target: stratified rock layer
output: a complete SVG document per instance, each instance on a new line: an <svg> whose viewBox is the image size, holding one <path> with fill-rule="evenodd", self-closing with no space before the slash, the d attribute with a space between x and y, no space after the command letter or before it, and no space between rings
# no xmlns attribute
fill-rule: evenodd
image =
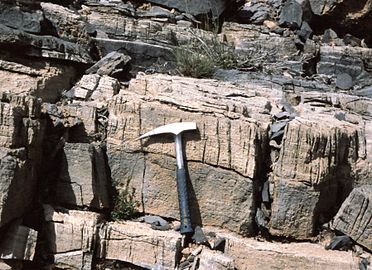
<svg viewBox="0 0 372 270"><path fill-rule="evenodd" d="M181 236L178 232L170 231L165 232L161 231L152 230L148 224L127 221L122 223L108 223L101 227L99 233L99 239L98 258L124 261L148 269L174 269L177 263L177 258L179 258L181 250Z"/></svg>
<svg viewBox="0 0 372 270"><path fill-rule="evenodd" d="M166 123L185 121L196 121L199 131L184 133L184 139L190 182L189 190L195 222L226 227L235 231L251 233L253 223L255 182L261 166L256 161L258 157L263 155L263 145L266 139L265 132L269 121L268 112L270 105L266 98L256 96L254 92L237 88L232 85L210 80L198 82L193 79L160 75L142 76L131 82L128 90L122 90L109 106L108 151L109 163L114 181L120 181L124 186L128 185L135 190L137 200L141 202L145 212L169 217L178 218L176 185L174 174L176 166L174 144L172 136L163 135L143 141L134 141L139 135ZM214 98L218 95L219 99Z"/></svg>

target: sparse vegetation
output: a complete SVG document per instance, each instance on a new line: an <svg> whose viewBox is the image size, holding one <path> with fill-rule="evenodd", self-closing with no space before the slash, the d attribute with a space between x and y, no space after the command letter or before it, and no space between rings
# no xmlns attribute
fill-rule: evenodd
<svg viewBox="0 0 372 270"><path fill-rule="evenodd" d="M237 53L233 46L218 40L217 36L207 39L196 34L190 31L194 38L192 40L189 44L177 47L174 51L177 63L178 72L184 75L197 78L207 78L212 76L215 70L219 68L228 69L232 69L253 70L262 69L262 65L264 60L262 53L254 50L244 53L244 56Z"/></svg>
<svg viewBox="0 0 372 270"><path fill-rule="evenodd" d="M119 192L118 190L116 196L114 200L114 206L111 215L113 219L128 219L132 217L138 213L137 207L139 206L139 202L135 200L134 195L135 191L136 190L132 189L132 192L129 192L128 188L125 189Z"/></svg>

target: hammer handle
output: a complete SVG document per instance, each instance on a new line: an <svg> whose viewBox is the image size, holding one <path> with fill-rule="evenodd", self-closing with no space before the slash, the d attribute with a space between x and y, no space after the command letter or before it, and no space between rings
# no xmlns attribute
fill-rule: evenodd
<svg viewBox="0 0 372 270"><path fill-rule="evenodd" d="M181 226L180 227L180 233L183 234L189 233L193 232L191 221L191 217L190 213L188 195L187 190L186 173L185 168L178 168L177 166L176 178L177 176L177 187L179 203L180 217Z"/></svg>

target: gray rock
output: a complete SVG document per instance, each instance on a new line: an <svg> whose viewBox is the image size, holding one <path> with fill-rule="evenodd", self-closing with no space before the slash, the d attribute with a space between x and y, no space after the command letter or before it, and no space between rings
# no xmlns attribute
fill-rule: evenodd
<svg viewBox="0 0 372 270"><path fill-rule="evenodd" d="M322 42L328 44L332 42L336 42L338 38L338 36L336 32L332 29L326 29L324 32L322 39Z"/></svg>
<svg viewBox="0 0 372 270"><path fill-rule="evenodd" d="M100 75L107 75L112 76L123 71L126 65L130 62L131 58L128 56L122 53L115 51L109 53L101 59L95 64L93 66L86 70L85 74L91 74L96 73Z"/></svg>
<svg viewBox="0 0 372 270"><path fill-rule="evenodd" d="M20 7L16 6L9 6L5 4L0 3L0 24L2 24L12 28L31 33L40 33L41 29L41 23L43 20L43 15L41 11L30 12L22 11Z"/></svg>
<svg viewBox="0 0 372 270"><path fill-rule="evenodd" d="M325 249L336 250L346 250L350 249L353 244L353 243L352 239L348 236L344 235L340 236L337 236L332 239L329 245L326 246Z"/></svg>
<svg viewBox="0 0 372 270"><path fill-rule="evenodd" d="M297 33L301 40L305 42L305 41L311 37L313 32L309 24L305 21L303 21L301 27L301 28Z"/></svg>
<svg viewBox="0 0 372 270"><path fill-rule="evenodd" d="M148 10L137 10L137 16L140 18L164 18L175 19L175 17L174 13L172 13L167 9L157 6L150 6L152 7Z"/></svg>
<svg viewBox="0 0 372 270"><path fill-rule="evenodd" d="M270 7L264 3L245 3L238 11L237 15L239 22L244 23L249 23L262 24L264 20L269 19Z"/></svg>
<svg viewBox="0 0 372 270"><path fill-rule="evenodd" d="M365 72L369 72L369 66L372 65L372 50L364 48L357 47L333 46L325 46L320 46L320 59L317 65L317 70L318 74L335 75L333 74L347 73L354 79Z"/></svg>
<svg viewBox="0 0 372 270"><path fill-rule="evenodd" d="M345 234L346 235L351 237L354 241L372 251L372 225L371 221L372 215L372 185L365 185L357 188L354 188L342 205L335 217L332 226L332 228Z"/></svg>
<svg viewBox="0 0 372 270"><path fill-rule="evenodd" d="M211 12L214 17L218 17L228 6L230 2L234 2L230 0L229 1L215 0L191 0L187 1L171 0L150 0L149 2L157 4L171 8L174 8L180 11L189 13L194 16L204 14Z"/></svg>
<svg viewBox="0 0 372 270"><path fill-rule="evenodd" d="M354 84L353 79L349 74L345 73L341 73L337 75L336 80L336 87L343 90L347 90L352 88Z"/></svg>
<svg viewBox="0 0 372 270"><path fill-rule="evenodd" d="M90 47L84 46L76 43L63 40L53 36L40 36L13 29L4 25L0 24L0 44L7 46L15 50L18 48L22 48L20 53L25 55L56 59L73 61L83 63L92 63L93 61L89 53Z"/></svg>
<svg viewBox="0 0 372 270"><path fill-rule="evenodd" d="M302 23L302 17L303 13L302 8L300 4L294 0L287 0L284 4L282 8L279 21L279 25L281 26L288 27L294 29L299 29Z"/></svg>
<svg viewBox="0 0 372 270"><path fill-rule="evenodd" d="M357 38L350 34L346 34L343 38L343 41L345 45L349 45L355 47L360 47L361 45L361 39Z"/></svg>

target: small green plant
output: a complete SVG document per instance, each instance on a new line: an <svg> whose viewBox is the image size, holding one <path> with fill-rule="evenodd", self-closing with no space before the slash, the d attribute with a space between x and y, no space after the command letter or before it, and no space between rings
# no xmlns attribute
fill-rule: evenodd
<svg viewBox="0 0 372 270"><path fill-rule="evenodd" d="M128 219L132 217L138 213L137 207L139 206L139 202L135 200L134 196L135 190L133 187L131 194L128 189L128 188L124 189L126 190L118 191L116 196L114 200L114 206L111 215L113 219Z"/></svg>

